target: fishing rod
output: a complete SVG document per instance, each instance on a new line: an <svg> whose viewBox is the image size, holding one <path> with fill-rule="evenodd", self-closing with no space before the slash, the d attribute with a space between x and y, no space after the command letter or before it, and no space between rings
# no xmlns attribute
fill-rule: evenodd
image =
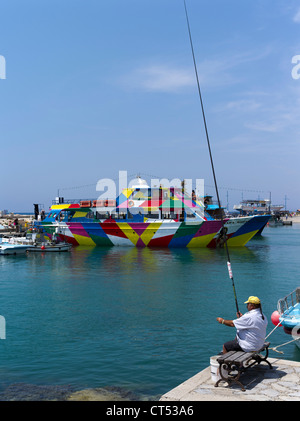
<svg viewBox="0 0 300 421"><path fill-rule="evenodd" d="M225 246L227 257L227 263L229 276L232 282L233 291L236 305L237 313L239 313L239 311L236 293L230 258L228 246L227 242L227 238L224 225L224 221L222 212L217 183L212 154L209 137L205 114L200 85L195 56L190 26L188 14L187 10L186 1L184 0L184 5L187 24L190 42L193 60L195 73L197 82L198 90L202 113L207 142L214 181L217 198L218 204L220 211L222 227L222 231L224 236L225 242Z"/></svg>

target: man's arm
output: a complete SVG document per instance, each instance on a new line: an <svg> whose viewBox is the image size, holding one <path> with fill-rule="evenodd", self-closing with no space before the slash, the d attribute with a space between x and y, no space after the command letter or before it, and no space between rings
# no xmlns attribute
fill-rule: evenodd
<svg viewBox="0 0 300 421"><path fill-rule="evenodd" d="M217 321L221 324L223 324L227 326L234 327L234 324L232 320L225 320L225 319L221 317L217 317Z"/></svg>

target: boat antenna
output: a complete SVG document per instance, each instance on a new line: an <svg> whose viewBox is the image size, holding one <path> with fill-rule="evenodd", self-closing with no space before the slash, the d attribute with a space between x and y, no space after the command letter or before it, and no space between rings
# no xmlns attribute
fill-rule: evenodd
<svg viewBox="0 0 300 421"><path fill-rule="evenodd" d="M227 255L227 264L228 268L229 276L232 281L232 284L235 301L237 311L239 314L239 311L236 293L233 275L232 271L231 266L229 251L227 241L227 237L224 225L224 221L221 206L218 189L216 176L214 166L212 154L209 137L205 114L200 85L195 56L190 26L188 14L187 10L186 1L184 0L184 5L189 36L192 54L194 66L195 73L197 82L198 90L204 124L207 142L214 181L217 198L219 208L221 217L222 229L225 241L225 247Z"/></svg>

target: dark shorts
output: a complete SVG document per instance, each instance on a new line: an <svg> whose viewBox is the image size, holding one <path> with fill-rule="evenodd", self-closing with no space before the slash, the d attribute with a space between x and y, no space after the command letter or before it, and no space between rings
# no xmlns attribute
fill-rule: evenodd
<svg viewBox="0 0 300 421"><path fill-rule="evenodd" d="M229 352L230 351L243 351L243 350L238 343L237 338L236 338L233 340L229 341L225 343L224 344L225 349Z"/></svg>

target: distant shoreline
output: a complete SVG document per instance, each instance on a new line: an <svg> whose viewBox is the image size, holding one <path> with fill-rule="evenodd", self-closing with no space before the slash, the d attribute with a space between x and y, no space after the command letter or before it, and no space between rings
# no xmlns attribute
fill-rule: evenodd
<svg viewBox="0 0 300 421"><path fill-rule="evenodd" d="M300 215L298 215L296 216L291 217L289 216L286 220L283 216L282 220L285 221L291 221L295 223L300 223Z"/></svg>

